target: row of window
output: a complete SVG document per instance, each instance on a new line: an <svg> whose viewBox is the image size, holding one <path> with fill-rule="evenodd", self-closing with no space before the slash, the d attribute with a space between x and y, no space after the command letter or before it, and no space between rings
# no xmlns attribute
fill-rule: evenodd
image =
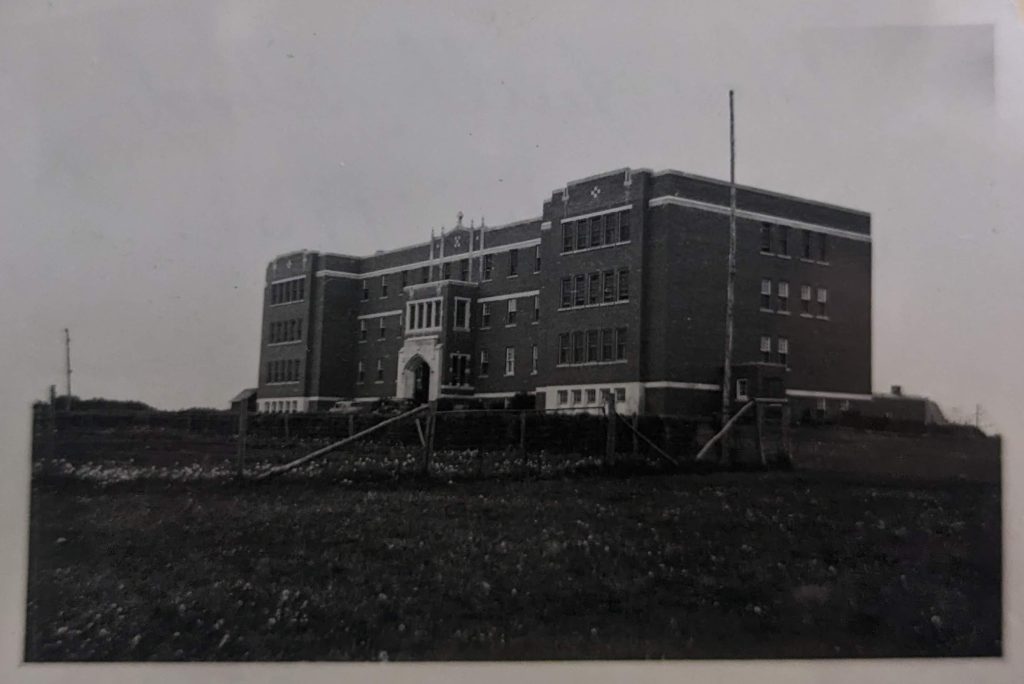
<svg viewBox="0 0 1024 684"><path fill-rule="evenodd" d="M562 253L566 253L628 242L630 238L630 209L562 222Z"/></svg>
<svg viewBox="0 0 1024 684"><path fill-rule="evenodd" d="M411 270L403 270L397 273L399 286L403 288L411 284L419 284L441 280L449 280L453 278L453 265L458 265L457 280L469 281L471 276L471 260L467 257L456 262L448 261L436 266L424 266L419 269L419 283L411 283ZM517 277L520 272L520 249L512 249L504 253L506 264L506 277ZM482 256L481 279L489 282L494 276L495 265L494 254L490 253ZM389 298L391 279L395 274L382 274L379 279L379 298L384 299ZM533 250L533 273L539 273L541 269L541 254L540 245L536 245ZM361 282L361 297L364 302L371 298L370 281L364 278Z"/></svg>
<svg viewBox="0 0 1024 684"><path fill-rule="evenodd" d="M506 325L515 325L518 320L518 300L514 298L506 300L504 321ZM490 327L492 319L492 302L481 302L481 315L480 326L482 330ZM528 312L534 322L539 321L540 317L540 299L538 295L533 296L533 305L532 312Z"/></svg>
<svg viewBox="0 0 1024 684"><path fill-rule="evenodd" d="M266 383L295 382L299 380L300 372L300 359L284 359L278 360L268 361L266 367Z"/></svg>
<svg viewBox="0 0 1024 684"><path fill-rule="evenodd" d="M298 400L276 400L265 402L263 410L264 412L273 413L293 413L298 412Z"/></svg>
<svg viewBox="0 0 1024 684"><path fill-rule="evenodd" d="M782 256L791 256L791 237L794 232L797 237L797 252L800 257L808 260L827 261L828 252L827 235L803 229L791 229L787 226L762 223L760 237L760 251L764 254L772 254Z"/></svg>
<svg viewBox="0 0 1024 684"><path fill-rule="evenodd" d="M470 359L469 354L451 353L450 379L453 385L470 385L471 376ZM514 376L516 372L516 347L509 346L505 348L504 363L504 376ZM479 351L479 377L488 377L490 370L490 358L489 351L485 349ZM539 353L538 346L534 343L531 347L531 373L538 373ZM375 366L375 381L384 382L384 359L377 359ZM363 384L366 380L366 367L360 360L357 364L357 382Z"/></svg>
<svg viewBox="0 0 1024 684"><path fill-rule="evenodd" d="M602 388L599 393L598 388L557 390L557 406L603 406L608 396L613 396L617 403L623 403L626 397L625 388L619 387L615 388Z"/></svg>
<svg viewBox="0 0 1024 684"><path fill-rule="evenodd" d="M614 328L579 330L559 334L558 365L572 365L621 361L626 359L628 335L628 329L624 327Z"/></svg>
<svg viewBox="0 0 1024 684"><path fill-rule="evenodd" d="M561 308L592 306L604 303L612 303L618 301L625 301L629 299L629 268L620 268L616 271L612 269L584 274L576 274L561 279L561 295L560 304Z"/></svg>
<svg viewBox="0 0 1024 684"><path fill-rule="evenodd" d="M789 351L789 343L788 338L782 337L775 338L774 351L772 337L765 335L760 337L760 347L761 361L766 362L776 362L784 365L788 365Z"/></svg>
<svg viewBox="0 0 1024 684"><path fill-rule="evenodd" d="M269 344L294 341L302 339L302 318L299 318L290 320L271 322L269 329Z"/></svg>
<svg viewBox="0 0 1024 684"><path fill-rule="evenodd" d="M270 293L271 301L271 305L275 305L303 300L305 293L305 279L298 279L272 284Z"/></svg>
<svg viewBox="0 0 1024 684"><path fill-rule="evenodd" d="M773 289L773 280L764 277L761 282L760 306L761 310L789 313L790 286L788 281L782 280L778 281ZM827 317L828 293L827 288L817 287L816 298L812 301L813 287L805 284L800 287L800 314L810 316ZM773 309L773 295L775 304Z"/></svg>

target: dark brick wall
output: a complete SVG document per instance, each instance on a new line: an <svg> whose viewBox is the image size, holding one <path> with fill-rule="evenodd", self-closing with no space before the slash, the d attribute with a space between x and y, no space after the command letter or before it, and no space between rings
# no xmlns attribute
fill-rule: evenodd
<svg viewBox="0 0 1024 684"><path fill-rule="evenodd" d="M769 191L739 186L737 193L737 209L769 214L795 220L821 224L865 234L870 234L870 217L867 213L776 194ZM676 173L666 172L653 177L652 197L673 195L726 206L730 203L729 182Z"/></svg>
<svg viewBox="0 0 1024 684"><path fill-rule="evenodd" d="M728 215L669 204L648 209L650 198L673 195L728 205L728 183L681 174L620 170L571 182L543 203L543 217L486 229L484 248L539 240L542 270L534 273L535 247L519 248L518 275L510 278L508 250L494 252L492 278L471 288L471 333L451 332L449 319L441 338L446 345L438 382L449 385L448 358L455 351L471 354L472 382L477 393L532 391L535 387L653 381L718 384L723 356ZM405 309L410 293L403 291L399 272L388 274L389 295L383 298L379 274L365 278L370 297L362 300L363 278L314 277L319 268L365 275L377 270L410 266L408 284L424 282L420 263L429 260L428 243L363 258L303 252L278 257L268 269L267 282L293 276L305 277L307 297L301 302L271 307L266 292L260 367L260 397L331 396L395 396L398 352L404 341L399 316L387 316L387 338L378 340L378 318L368 319L367 341L359 342L359 316ZM739 218L734 362L760 361L760 335L789 338L789 388L830 392L871 393L871 243L829 236L827 263L800 260L796 231L791 231L791 259L760 253L760 222ZM743 187L739 193L739 207L870 234L870 217L866 214ZM561 219L612 209L632 203L630 243L562 255ZM560 332L623 327L630 330L626 363L557 367ZM560 284L562 276L618 268L629 267L629 302L560 310ZM647 388L646 409L664 413L702 411L719 400L716 392ZM539 290L541 315L534 323L532 294L520 297L517 324L505 326L506 300L491 302L491 326L480 330L480 298ZM301 356L303 375L297 384L267 386L264 377L267 360ZM267 346L270 323L302 316L306 335L302 344ZM804 283L816 288L828 288L828 319L800 317L800 288ZM774 305L778 280L789 281L789 315L760 311L761 278L772 279ZM445 231L445 255L468 258L470 243L479 248L480 228ZM516 374L503 376L506 346L516 347ZM478 376L480 349L490 353L489 376ZM463 287L451 282L447 286L446 319L454 315L451 294ZM531 374L531 346L539 346L538 374ZM471 279L480 280L480 254L472 256ZM356 363L364 362L366 382L356 385ZM384 360L383 380L376 382L376 360ZM451 265L451 279L462 277L458 261Z"/></svg>

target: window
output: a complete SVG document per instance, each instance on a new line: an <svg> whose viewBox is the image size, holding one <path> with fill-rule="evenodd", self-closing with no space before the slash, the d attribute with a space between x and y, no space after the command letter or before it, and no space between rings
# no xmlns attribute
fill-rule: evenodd
<svg viewBox="0 0 1024 684"><path fill-rule="evenodd" d="M456 297L454 301L455 305L455 319L453 325L455 329L468 330L470 326L469 321L469 299Z"/></svg>
<svg viewBox="0 0 1024 684"><path fill-rule="evenodd" d="M519 250L515 249L509 251L508 255L509 259L509 277L518 275L518 260Z"/></svg>
<svg viewBox="0 0 1024 684"><path fill-rule="evenodd" d="M779 281L777 286L778 302L778 310L788 312L789 285L788 281Z"/></svg>
<svg viewBox="0 0 1024 684"><path fill-rule="evenodd" d="M533 299L534 304L533 313L533 321L535 322L539 321L540 317L540 299L539 295L535 295Z"/></svg>
<svg viewBox="0 0 1024 684"><path fill-rule="evenodd" d="M582 390L578 389L574 389L572 392L572 400L573 404L578 404L582 403Z"/></svg>
<svg viewBox="0 0 1024 684"><path fill-rule="evenodd" d="M481 377L485 377L488 375L489 367L489 355L487 350L480 350L480 369L479 374Z"/></svg>
<svg viewBox="0 0 1024 684"><path fill-rule="evenodd" d="M614 213L612 214L608 214L605 221L604 238L604 243L610 245L616 243L619 224L619 213Z"/></svg>
<svg viewBox="0 0 1024 684"><path fill-rule="evenodd" d="M619 387L614 389L615 399L617 403L621 403L625 402L626 398L625 388Z"/></svg>
<svg viewBox="0 0 1024 684"><path fill-rule="evenodd" d="M573 251L574 245L574 226L572 222L562 223L562 252L565 253Z"/></svg>
<svg viewBox="0 0 1024 684"><path fill-rule="evenodd" d="M408 271L403 269L400 273L401 288L405 288L408 284Z"/></svg>
<svg viewBox="0 0 1024 684"><path fill-rule="evenodd" d="M614 334L612 329L606 328L601 331L601 342L602 346L601 361L613 361L614 345Z"/></svg>
<svg viewBox="0 0 1024 684"><path fill-rule="evenodd" d="M481 303L481 328L488 328L490 324L491 314L491 307L490 303Z"/></svg>
<svg viewBox="0 0 1024 684"><path fill-rule="evenodd" d="M812 232L803 228L801 231L802 235L802 247L801 254L804 259L812 259Z"/></svg>
<svg viewBox="0 0 1024 684"><path fill-rule="evenodd" d="M801 314L811 315L812 288L808 285L801 285Z"/></svg>
<svg viewBox="0 0 1024 684"><path fill-rule="evenodd" d="M444 262L441 267L442 271L441 280L451 280L451 262Z"/></svg>
<svg viewBox="0 0 1024 684"><path fill-rule="evenodd" d="M618 276L618 301L629 300L629 271L627 267L623 269L619 269Z"/></svg>
<svg viewBox="0 0 1024 684"><path fill-rule="evenodd" d="M459 261L460 265L460 280L465 281L469 281L470 274L469 276L470 263L468 259L463 259Z"/></svg>
<svg viewBox="0 0 1024 684"><path fill-rule="evenodd" d="M383 363L382 359L378 359L376 365L376 382L382 382L384 374Z"/></svg>
<svg viewBox="0 0 1024 684"><path fill-rule="evenodd" d="M584 363L584 333L581 331L575 331L572 333L573 351L572 363Z"/></svg>
<svg viewBox="0 0 1024 684"><path fill-rule="evenodd" d="M469 355L460 353L455 353L450 355L451 361L450 371L453 385L461 386L469 384L469 365L470 359Z"/></svg>
<svg viewBox="0 0 1024 684"><path fill-rule="evenodd" d="M841 400L840 407L841 412L849 412L851 408L850 400L846 399Z"/></svg>
<svg viewBox="0 0 1024 684"><path fill-rule="evenodd" d="M369 293L368 284L365 278L362 282L362 301L368 301L369 297Z"/></svg>
<svg viewBox="0 0 1024 684"><path fill-rule="evenodd" d="M576 223L576 250L581 250L589 248L589 239L588 241L589 234L587 222L585 220L581 220Z"/></svg>
<svg viewBox="0 0 1024 684"><path fill-rule="evenodd" d="M568 403L568 390L558 390L557 395L557 401L558 405L563 406Z"/></svg>
<svg viewBox="0 0 1024 684"><path fill-rule="evenodd" d="M515 347L506 347L505 352L505 376L511 376L515 374Z"/></svg>
<svg viewBox="0 0 1024 684"><path fill-rule="evenodd" d="M761 284L760 308L763 310L770 310L771 304L772 281L769 279L762 279Z"/></svg>
<svg viewBox="0 0 1024 684"><path fill-rule="evenodd" d="M826 413L827 407L827 400L824 398L818 398L816 402L816 410L818 419L824 418Z"/></svg>
<svg viewBox="0 0 1024 684"><path fill-rule="evenodd" d="M599 303L601 296L601 272L595 272L590 274L589 274L588 297L588 303L592 305Z"/></svg>
<svg viewBox="0 0 1024 684"><path fill-rule="evenodd" d="M599 331L595 329L587 331L587 362L595 362L599 361L598 352L599 354Z"/></svg>
<svg viewBox="0 0 1024 684"><path fill-rule="evenodd" d="M611 270L606 270L603 274L603 302L608 303L615 301L615 273Z"/></svg>
<svg viewBox="0 0 1024 684"><path fill-rule="evenodd" d="M771 362L771 338L768 336L761 336L760 341L761 360L764 362Z"/></svg>
<svg viewBox="0 0 1024 684"><path fill-rule="evenodd" d="M778 356L778 362L783 365L787 365L788 361L788 338L778 338L777 342Z"/></svg>
<svg viewBox="0 0 1024 684"><path fill-rule="evenodd" d="M777 254L785 256L789 254L789 229L785 226L776 226L777 247L776 252Z"/></svg>
<svg viewBox="0 0 1024 684"><path fill-rule="evenodd" d="M538 374L538 357L539 353L537 344L533 344L531 350L531 374Z"/></svg>
<svg viewBox="0 0 1024 684"><path fill-rule="evenodd" d="M363 383L365 380L365 370L363 362L359 361L357 365L357 383Z"/></svg>
<svg viewBox="0 0 1024 684"><path fill-rule="evenodd" d="M736 401L746 401L749 399L748 392L748 380L744 378L736 380Z"/></svg>
<svg viewBox="0 0 1024 684"><path fill-rule="evenodd" d="M508 299L506 325L513 325L516 323L517 311L517 301L514 297L513 299Z"/></svg>
<svg viewBox="0 0 1024 684"><path fill-rule="evenodd" d="M616 360L623 360L626 358L627 344L627 328L621 327L616 329Z"/></svg>
<svg viewBox="0 0 1024 684"><path fill-rule="evenodd" d="M367 341L367 327L365 319L360 319L360 341Z"/></svg>
<svg viewBox="0 0 1024 684"><path fill-rule="evenodd" d="M492 280L493 264L493 254L487 254L483 256L483 271L482 280L487 281Z"/></svg>
<svg viewBox="0 0 1024 684"><path fill-rule="evenodd" d="M827 236L824 234L819 234L819 246L818 259L823 262L827 261Z"/></svg>
<svg viewBox="0 0 1024 684"><path fill-rule="evenodd" d="M561 308L568 308L572 306L573 302L572 279L567 277L561 279L561 295L560 304Z"/></svg>
<svg viewBox="0 0 1024 684"><path fill-rule="evenodd" d="M421 281L424 283L429 282L430 278L430 269L427 265L421 268Z"/></svg>
<svg viewBox="0 0 1024 684"><path fill-rule="evenodd" d="M379 317L379 332L378 339L385 339L386 335L386 330L385 317Z"/></svg>
<svg viewBox="0 0 1024 684"><path fill-rule="evenodd" d="M760 232L760 249L761 253L771 253L772 245L772 228L770 224L762 222Z"/></svg>
<svg viewBox="0 0 1024 684"><path fill-rule="evenodd" d="M826 288L821 288L819 287L817 291L818 312L818 316L823 317L827 316L827 305L828 293Z"/></svg>
<svg viewBox="0 0 1024 684"><path fill-rule="evenodd" d="M535 248L534 259L534 273L539 273L541 270L541 246L537 245Z"/></svg>
<svg viewBox="0 0 1024 684"><path fill-rule="evenodd" d="M381 292L380 298L388 298L388 284L387 275L382 275L380 280L380 284Z"/></svg>
<svg viewBox="0 0 1024 684"><path fill-rule="evenodd" d="M596 216L590 218L590 243L591 247L597 247L602 245L603 241L603 225L602 216Z"/></svg>
<svg viewBox="0 0 1024 684"><path fill-rule="evenodd" d="M618 240L620 242L626 242L630 240L630 211L624 211L619 213L620 225L619 223Z"/></svg>
<svg viewBox="0 0 1024 684"><path fill-rule="evenodd" d="M586 404L593 404L597 403L597 393L596 389L586 389Z"/></svg>
<svg viewBox="0 0 1024 684"><path fill-rule="evenodd" d="M412 302L407 305L407 329L411 331L420 330L436 327L440 327L441 323L442 307L441 300L438 298L429 300Z"/></svg>
<svg viewBox="0 0 1024 684"><path fill-rule="evenodd" d="M559 336L559 350L558 361L559 365L571 363L570 350L570 333L561 333Z"/></svg>
<svg viewBox="0 0 1024 684"><path fill-rule="evenodd" d="M582 274L574 275L574 306L583 306L586 302L585 280L586 276Z"/></svg>

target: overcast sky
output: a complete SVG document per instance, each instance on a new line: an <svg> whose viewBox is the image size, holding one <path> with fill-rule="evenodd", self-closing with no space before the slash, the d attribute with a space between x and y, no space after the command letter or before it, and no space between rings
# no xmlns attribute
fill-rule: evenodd
<svg viewBox="0 0 1024 684"><path fill-rule="evenodd" d="M878 5L848 3L518 2L52 2L0 5L0 272L4 319L0 329L6 393L20 406L62 380L62 328L72 329L75 394L139 399L163 408L225 405L234 392L257 382L262 283L266 262L278 253L305 248L361 254L425 239L432 227L452 226L457 212L495 224L539 215L543 199L568 180L624 166L668 168L728 178L727 91L736 89L739 181L872 212L874 240L874 389L896 383L966 413L980 403L997 429L1021 415L1011 399L1018 392L1024 283L1021 272L1024 165L1024 35L1012 2Z"/></svg>

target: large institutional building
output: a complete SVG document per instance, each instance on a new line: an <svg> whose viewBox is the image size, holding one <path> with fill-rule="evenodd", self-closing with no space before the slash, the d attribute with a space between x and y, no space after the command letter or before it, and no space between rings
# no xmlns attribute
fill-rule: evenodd
<svg viewBox="0 0 1024 684"><path fill-rule="evenodd" d="M340 399L476 397L495 400L530 393L540 407L595 409L610 392L623 413L708 414L720 406L725 336L730 184L681 172L622 169L570 182L543 202L541 216L497 227L458 224L425 242L365 257L305 251L279 256L268 265L264 300L258 405L261 411L325 410ZM737 193L737 276L735 285L733 398L785 394L798 407L831 414L871 398L871 245L869 213L741 186Z"/></svg>

